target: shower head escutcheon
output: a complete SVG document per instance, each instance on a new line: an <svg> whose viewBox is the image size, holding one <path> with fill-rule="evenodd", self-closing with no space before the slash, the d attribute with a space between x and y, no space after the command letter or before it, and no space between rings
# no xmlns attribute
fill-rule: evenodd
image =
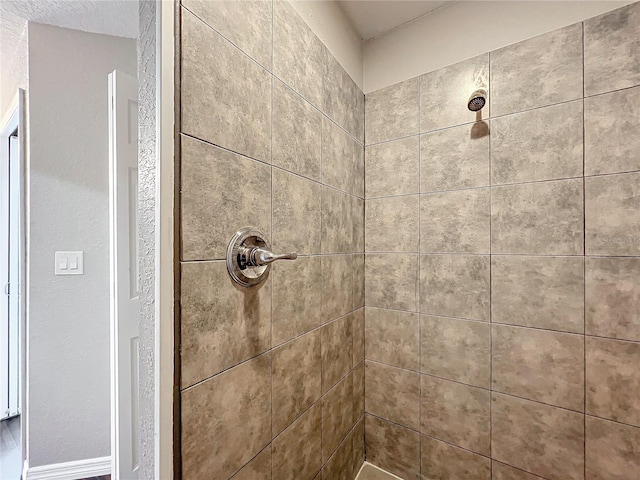
<svg viewBox="0 0 640 480"><path fill-rule="evenodd" d="M479 111L485 106L486 102L486 90L482 89L477 89L479 90L474 91L470 97L468 101L468 110L475 112Z"/></svg>

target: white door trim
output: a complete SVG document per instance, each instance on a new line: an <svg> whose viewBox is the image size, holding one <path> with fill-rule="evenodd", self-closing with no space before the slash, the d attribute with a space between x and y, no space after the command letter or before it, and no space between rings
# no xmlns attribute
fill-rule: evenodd
<svg viewBox="0 0 640 480"><path fill-rule="evenodd" d="M74 480L90 478L111 474L111 456L103 457L47 465L34 467L29 467L26 461L23 476L23 480Z"/></svg>

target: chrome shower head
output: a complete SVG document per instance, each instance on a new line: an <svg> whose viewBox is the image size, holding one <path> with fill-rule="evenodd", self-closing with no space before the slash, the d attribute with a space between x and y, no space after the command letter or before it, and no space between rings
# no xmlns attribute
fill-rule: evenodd
<svg viewBox="0 0 640 480"><path fill-rule="evenodd" d="M468 110L475 112L479 111L485 106L486 102L486 91L483 89L478 89L471 95L468 101Z"/></svg>

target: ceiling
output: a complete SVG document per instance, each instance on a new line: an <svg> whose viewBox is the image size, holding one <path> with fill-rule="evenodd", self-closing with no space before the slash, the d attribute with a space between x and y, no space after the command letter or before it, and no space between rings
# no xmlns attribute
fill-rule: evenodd
<svg viewBox="0 0 640 480"><path fill-rule="evenodd" d="M370 0L337 0L355 29L362 39L367 40L385 33L397 27L451 3L451 1L413 0L394 0L390 1Z"/></svg>

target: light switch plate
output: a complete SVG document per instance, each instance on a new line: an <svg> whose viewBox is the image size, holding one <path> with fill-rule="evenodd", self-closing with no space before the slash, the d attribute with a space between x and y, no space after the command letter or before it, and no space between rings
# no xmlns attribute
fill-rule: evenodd
<svg viewBox="0 0 640 480"><path fill-rule="evenodd" d="M83 251L57 251L55 254L55 275L82 275L84 271Z"/></svg>

